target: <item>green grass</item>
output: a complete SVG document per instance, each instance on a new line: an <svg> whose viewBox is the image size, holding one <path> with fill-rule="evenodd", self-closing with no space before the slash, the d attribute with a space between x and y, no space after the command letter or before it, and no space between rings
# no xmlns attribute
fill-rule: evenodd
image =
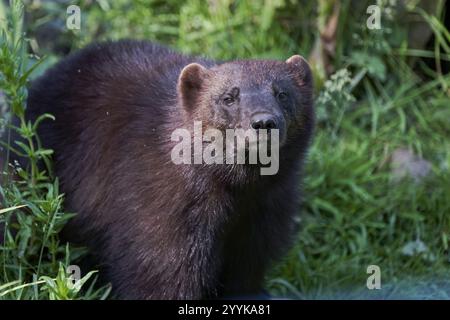
<svg viewBox="0 0 450 320"><path fill-rule="evenodd" d="M67 270L72 261L82 254L82 250L60 243L58 235L64 225L73 215L63 211L63 196L59 191L57 178L52 175L50 158L53 150L43 149L36 133L39 125L42 121L48 121L53 119L52 115L43 114L33 123L25 120L24 110L27 93L27 81L40 62L33 63L29 61L22 32L22 20L23 8L20 2L14 1L7 12L4 6L0 8L5 23L1 26L0 45L0 86L6 97L5 101L9 108L8 113L3 116L2 121L5 128L6 143L2 141L6 160L9 159L9 153L14 152L28 159L30 163L25 169L16 164L12 168L18 176L17 180L10 179L8 175L3 174L0 190L1 207L0 212L0 223L6 227L0 247L0 299L77 299L106 298L109 288L94 289L95 281L91 281L89 287L81 291L84 284L92 278L94 272L89 272L75 284ZM24 142L11 141L11 131L17 131ZM13 115L19 119L19 124L13 125L9 119ZM0 169L6 173L11 167L5 164L5 168ZM44 163L43 168L37 163Z"/></svg>
<svg viewBox="0 0 450 320"><path fill-rule="evenodd" d="M308 158L303 186L304 196L301 212L301 231L289 255L269 273L266 286L272 294L302 298L330 298L379 299L418 298L423 299L450 298L450 258L449 254L450 218L450 75L444 73L442 63L450 60L450 33L444 26L444 1L438 1L433 14L416 7L402 8L398 5L387 5L394 16L382 18L383 29L370 31L365 26L365 10L372 1L342 1L335 55L331 62L335 73L321 81L324 73L317 71L316 104L318 123L315 139ZM318 35L317 26L323 25L333 1L322 0L318 11L314 1L209 1L191 0L147 1L96 1L82 1L82 30L73 32L62 31L54 41L74 50L95 39L134 37L160 41L188 53L206 55L217 59L254 58L258 57L284 59L296 53L308 56ZM58 192L56 176L30 168L24 171L21 183L1 186L6 195L2 208L27 204L26 208L0 213L6 220L13 211L23 217L12 227L18 232L0 252L0 298L19 298L80 298L85 299L105 297L106 288L95 291L94 286L76 292L68 291L65 284L70 280L64 269L84 252L63 246L58 241L58 232L70 215L63 211L63 196ZM25 26L30 42L25 42L17 28L20 23L12 23L14 40L3 38L0 48L1 89L8 99L9 111L20 116L26 93L26 83L21 77L37 59L16 54L14 44L19 41L23 47L35 40L36 32L44 21L65 21L65 6L46 3L33 7L27 2L26 10L31 18ZM393 178L390 160L392 152L403 147L430 163L433 170L419 183L409 178L399 182ZM408 10L430 25L435 40L431 48L411 48L408 42L408 24L401 18ZM26 79L35 76L59 58L53 48L41 43L35 54L48 56ZM368 290L366 285L368 265L378 265L381 269L381 290ZM404 248L418 243L426 246L422 253L406 255ZM34 158L51 156L35 145ZM22 135L34 134L35 129L27 130L23 122Z"/></svg>

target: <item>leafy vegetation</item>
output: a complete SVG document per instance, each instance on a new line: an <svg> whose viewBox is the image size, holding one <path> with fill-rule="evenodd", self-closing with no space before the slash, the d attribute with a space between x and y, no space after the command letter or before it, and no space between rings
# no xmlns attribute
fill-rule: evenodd
<svg viewBox="0 0 450 320"><path fill-rule="evenodd" d="M59 242L58 235L64 225L73 215L63 212L63 196L59 191L57 179L52 176L50 158L52 151L42 147L36 133L40 122L54 119L51 115L43 114L32 123L24 118L27 80L39 63L29 64L24 40L21 29L23 7L19 1L13 1L7 14L0 39L0 85L6 98L6 103L10 108L9 113L2 119L6 127L5 135L9 143L2 142L7 160L10 152L14 152L28 160L27 168L23 168L17 163L10 167L1 168L6 170L11 169L17 174L18 180L13 180L4 172L0 189L0 198L5 209L0 209L0 223L4 225L5 230L0 248L0 299L56 299L95 298L106 297L108 292L106 288L94 290L94 281L83 293L83 297L79 295L82 285L91 278L93 271L76 282L67 271L70 262L81 254L80 250L75 250ZM25 142L17 141L11 142L11 130L18 132ZM7 121L12 114L19 119L17 125ZM45 163L43 169L38 163Z"/></svg>
<svg viewBox="0 0 450 320"><path fill-rule="evenodd" d="M275 0L257 1L146 0L80 1L82 20L81 30L67 30L65 24L67 3L63 1L30 1L25 2L27 40L23 36L17 1L15 6L1 8L2 36L0 46L0 86L5 98L4 121L10 112L21 119L17 126L6 125L6 131L15 130L29 142L24 145L11 144L10 152L20 152L30 159L30 166L22 169L16 167L20 180L3 182L0 189L3 200L0 219L9 222L4 244L0 253L0 298L80 298L85 299L106 297L107 288L94 289L95 285L70 290L66 267L83 254L81 249L67 247L59 242L58 233L71 214L63 212L63 196L59 193L57 178L51 174L51 151L42 149L35 136L37 123L29 124L23 118L27 80L39 74L62 55L94 40L115 39L129 37L156 40L188 53L206 55L217 59L258 58L285 59L296 52L309 57L315 73L318 123L315 140L308 159L303 189L304 199L301 217L301 231L290 254L271 271L266 286L272 294L302 298L449 298L450 178L450 76L448 72L450 57L450 33L445 24L445 1L376 1L382 11L381 29L368 30L366 9L373 1L326 0L316 1ZM398 179L393 156L398 150L404 150L432 168L422 175ZM366 285L368 265L379 265L382 276L382 290L368 290ZM321 45L327 59L315 56L317 45ZM42 159L47 164L45 170L36 165ZM333 31L332 17L338 17ZM41 34L51 33L50 41ZM416 28L417 21L422 23L421 28ZM10 220L13 213L18 220Z"/></svg>

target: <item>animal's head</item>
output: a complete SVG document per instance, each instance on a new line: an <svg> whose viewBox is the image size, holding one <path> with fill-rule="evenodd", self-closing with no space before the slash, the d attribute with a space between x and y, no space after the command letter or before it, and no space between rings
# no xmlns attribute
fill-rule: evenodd
<svg viewBox="0 0 450 320"><path fill-rule="evenodd" d="M196 63L192 63L184 67L180 74L178 81L178 99L188 119L202 121L206 127L223 130L241 128L245 130L250 129L278 129L281 144L285 141L292 132L304 126L311 126L305 121L313 121L312 75L308 64L305 59L298 55L295 55L285 61L261 60L249 60L228 62L209 68Z"/></svg>

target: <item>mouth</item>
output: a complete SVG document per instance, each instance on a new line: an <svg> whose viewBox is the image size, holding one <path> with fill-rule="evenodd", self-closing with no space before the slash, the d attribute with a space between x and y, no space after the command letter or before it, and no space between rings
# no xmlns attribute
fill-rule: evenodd
<svg viewBox="0 0 450 320"><path fill-rule="evenodd" d="M216 134L220 138L208 139L202 141L203 148L202 153L205 163L210 164L232 164L258 167L263 166L279 155L279 149L284 142L284 134L283 130L275 129L255 129L231 128L220 130L220 135L217 131ZM280 142L280 135L282 139Z"/></svg>
<svg viewBox="0 0 450 320"><path fill-rule="evenodd" d="M262 144L267 144L267 147L270 148L276 146L280 146L284 143L285 137L284 131L279 129L265 129L261 130L256 130L257 132L257 138L255 142L261 145Z"/></svg>

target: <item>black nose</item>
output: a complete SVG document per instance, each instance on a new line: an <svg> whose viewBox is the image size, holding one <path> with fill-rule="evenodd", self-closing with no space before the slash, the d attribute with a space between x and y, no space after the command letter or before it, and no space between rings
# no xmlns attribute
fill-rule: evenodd
<svg viewBox="0 0 450 320"><path fill-rule="evenodd" d="M253 129L277 129L277 124L273 116L269 114L259 114L261 115L257 115L252 118L251 125Z"/></svg>

